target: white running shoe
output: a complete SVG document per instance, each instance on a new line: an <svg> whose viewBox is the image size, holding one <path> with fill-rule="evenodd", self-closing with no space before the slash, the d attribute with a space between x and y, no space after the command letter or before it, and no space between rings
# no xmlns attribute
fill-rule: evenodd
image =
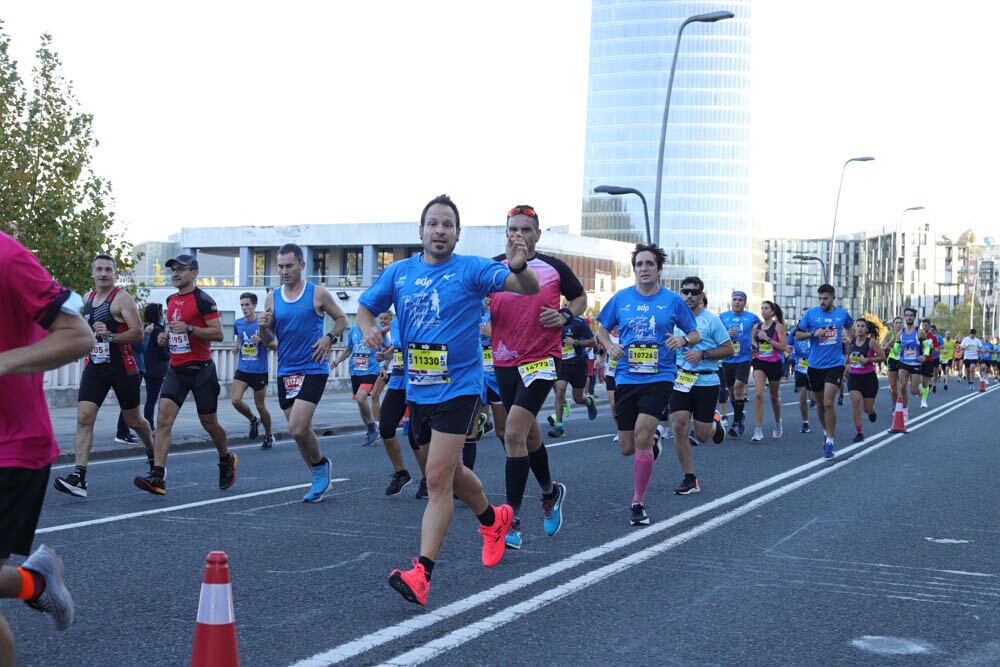
<svg viewBox="0 0 1000 667"><path fill-rule="evenodd" d="M762 428L758 427L754 429L754 433L751 439L751 442L761 442L764 437L763 433Z"/></svg>
<svg viewBox="0 0 1000 667"><path fill-rule="evenodd" d="M772 437L775 439L780 439L783 433L781 421L778 421L772 433Z"/></svg>

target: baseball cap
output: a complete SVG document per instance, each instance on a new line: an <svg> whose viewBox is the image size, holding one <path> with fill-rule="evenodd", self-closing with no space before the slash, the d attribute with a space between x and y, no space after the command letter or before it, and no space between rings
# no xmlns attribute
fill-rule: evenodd
<svg viewBox="0 0 1000 667"><path fill-rule="evenodd" d="M182 266L187 266L194 270L198 270L199 267L197 259L192 255L182 254L166 261L165 265L167 268L171 268L175 265Z"/></svg>

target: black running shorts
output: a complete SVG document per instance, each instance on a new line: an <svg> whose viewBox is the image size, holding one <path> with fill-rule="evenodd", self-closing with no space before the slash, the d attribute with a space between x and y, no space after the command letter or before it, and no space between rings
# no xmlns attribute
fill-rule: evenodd
<svg viewBox="0 0 1000 667"><path fill-rule="evenodd" d="M410 424L411 433L415 433L415 439L418 447L430 443L432 431L453 435L467 435L474 430L480 409L479 395L469 395L456 397L439 403L423 404L409 403L411 419Z"/></svg>
<svg viewBox="0 0 1000 667"><path fill-rule="evenodd" d="M644 414L652 416L659 420L668 409L673 386L673 382L669 381L641 384L620 384L616 387L615 404L616 421L619 431L633 431L639 414Z"/></svg>
<svg viewBox="0 0 1000 667"><path fill-rule="evenodd" d="M184 402L189 392L194 395L198 414L215 414L217 410L220 387L214 362L208 361L176 367L172 366L168 367L160 395L161 400L165 398L173 401L180 407Z"/></svg>
<svg viewBox="0 0 1000 667"><path fill-rule="evenodd" d="M85 367L81 376L78 393L78 402L88 401L101 407L110 389L114 390L120 408L124 410L130 410L138 407L140 403L140 395L141 377L138 372L133 375L127 375L123 367L112 364L96 364L88 362Z"/></svg>
<svg viewBox="0 0 1000 667"><path fill-rule="evenodd" d="M0 469L0 561L5 560L12 554L29 555L49 480L50 465L37 470L13 467Z"/></svg>

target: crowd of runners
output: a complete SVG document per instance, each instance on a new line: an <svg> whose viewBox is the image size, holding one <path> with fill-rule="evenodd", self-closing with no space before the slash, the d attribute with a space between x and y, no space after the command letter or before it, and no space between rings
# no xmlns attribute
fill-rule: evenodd
<svg viewBox="0 0 1000 667"><path fill-rule="evenodd" d="M494 259L454 253L461 231L458 207L444 194L425 205L418 224L423 253L389 265L362 295L353 328L325 287L305 280L303 250L290 242L277 251L280 287L268 293L261 311L254 293L242 293L234 340L238 362L232 385L231 407L246 419L251 440L263 436L261 450L274 448L273 421L266 404L269 351L276 350L278 403L311 481L303 502L319 502L330 487L333 462L325 456L311 424L332 368L347 362L367 446L382 444L393 470L384 494L395 497L420 475L415 498L426 499L419 544L408 568L392 570L387 580L406 600L425 605L437 556L450 527L456 498L469 507L480 523L483 565L491 567L533 535L537 519L546 537L559 533L567 487L551 466L543 438L566 438L572 405L598 418L596 384L604 383L619 452L631 460L634 488L622 512L634 527L651 523L644 499L664 443L671 440L683 477L673 491L682 496L701 491L691 448L749 435L751 445L782 439L785 432L779 388L792 382L798 397L800 433L811 433L810 407L815 409L823 457L835 458L838 407L849 396L855 443L865 440L864 422L875 423L878 409L926 408L937 389L975 389L998 375L997 340L980 340L974 328L959 339L908 307L879 334L881 323L858 319L837 305L833 286L819 285L816 306L802 310L793 325L776 302L763 301L758 314L747 310L747 293L734 290L725 313L713 314L700 276L684 277L677 293L660 284L665 252L653 244L637 244L631 255L635 284L614 294L592 319L587 319L588 298L579 280L563 261L535 250L542 233L534 207L521 204L506 212L507 246ZM189 395L218 454L218 487L225 491L236 483L239 462L218 419L219 382L209 345L225 338L214 299L197 285L198 258L183 254L166 261L176 293L140 313L134 299L117 285L114 258L99 254L92 262L94 289L82 298L55 285L30 253L1 235L4 258L27 266L21 278L4 277L26 302L22 328L0 327L0 381L5 395L29 396L30 410L4 404L0 474L3 485L0 560L29 552L52 462L58 453L41 398L40 372L87 354L79 389L74 471L53 480L54 489L82 499L88 496L87 470L97 412L112 389L121 410L118 438L140 440L147 450L148 470L134 479L135 487L156 495L167 494L167 464L174 421ZM60 630L72 623L74 609L57 554L42 546L18 568L2 567L0 589L50 614ZM477 443L486 436L498 438L506 452L504 502L491 505L474 470ZM0 621L0 657L14 646L8 628ZM530 478L538 485L539 505L524 506ZM888 378L889 400L877 405L881 370ZM405 465L400 430L416 464L413 475ZM145 380L147 401L140 412L140 385ZM253 391L253 408L244 401L247 388ZM333 348L346 331L343 351Z"/></svg>

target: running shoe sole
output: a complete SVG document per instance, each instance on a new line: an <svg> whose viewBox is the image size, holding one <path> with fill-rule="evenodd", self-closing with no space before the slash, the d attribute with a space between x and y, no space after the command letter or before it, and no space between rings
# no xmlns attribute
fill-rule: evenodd
<svg viewBox="0 0 1000 667"><path fill-rule="evenodd" d="M70 484L62 478L56 478L54 484L54 488L58 491L77 497L86 498L87 496L87 487L80 487Z"/></svg>

